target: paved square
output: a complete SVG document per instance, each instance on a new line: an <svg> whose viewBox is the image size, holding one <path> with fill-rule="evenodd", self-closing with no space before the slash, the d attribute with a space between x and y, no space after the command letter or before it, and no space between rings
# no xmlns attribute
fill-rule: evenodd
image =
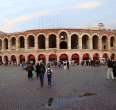
<svg viewBox="0 0 116 110"><path fill-rule="evenodd" d="M40 85L39 80L36 79L32 80L28 80L27 77L27 73L19 67L8 67L0 66L0 110L116 110L116 80L106 80L106 75L107 67L102 67L104 66L98 67L83 67L79 66L71 67L70 70L57 69L54 69L53 78L53 86L52 88L48 88L47 83L47 79L45 76L45 83L43 88L40 88ZM48 105L48 101L51 97L53 99L50 107L46 106Z"/></svg>

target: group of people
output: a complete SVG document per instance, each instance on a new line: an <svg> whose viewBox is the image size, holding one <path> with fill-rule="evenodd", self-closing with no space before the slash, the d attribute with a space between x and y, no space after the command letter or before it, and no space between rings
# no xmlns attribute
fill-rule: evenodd
<svg viewBox="0 0 116 110"><path fill-rule="evenodd" d="M107 72L107 79L113 79L114 80L116 76L116 60L111 60L110 58L107 62L108 69Z"/></svg>
<svg viewBox="0 0 116 110"><path fill-rule="evenodd" d="M52 80L51 82L52 76L52 74L53 70L52 70L50 65L45 66L44 62L42 61L41 61L37 63L36 64L35 66L33 61L31 61L27 64L27 68L26 69L28 73L28 77L29 81L31 79L33 79L33 77L37 77L35 78L40 79L40 83L42 88L44 85L44 77L46 72L47 74L48 82L48 86L51 87L51 84Z"/></svg>

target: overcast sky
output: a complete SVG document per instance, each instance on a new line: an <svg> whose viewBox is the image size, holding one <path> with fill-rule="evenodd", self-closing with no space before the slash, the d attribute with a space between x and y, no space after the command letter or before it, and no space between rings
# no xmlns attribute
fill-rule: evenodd
<svg viewBox="0 0 116 110"><path fill-rule="evenodd" d="M62 27L69 28L81 28L94 26L101 22L105 24L108 27L116 29L116 0L1 0L0 7L0 30L6 32L11 32L24 31L29 29L48 28L64 28Z"/></svg>

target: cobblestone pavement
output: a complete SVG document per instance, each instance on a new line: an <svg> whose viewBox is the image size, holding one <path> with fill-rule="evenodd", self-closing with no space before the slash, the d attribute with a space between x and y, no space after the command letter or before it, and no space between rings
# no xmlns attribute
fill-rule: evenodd
<svg viewBox="0 0 116 110"><path fill-rule="evenodd" d="M47 80L45 76L45 84L43 88L40 88L40 85L39 80L36 79L32 80L28 80L27 77L27 73L19 67L8 67L0 66L0 110L116 110L116 80L106 80L106 75L107 67L85 67L77 66L73 67L69 70L58 69L54 69L53 78L53 85L50 89L47 85ZM52 97L51 106L48 106L48 100Z"/></svg>

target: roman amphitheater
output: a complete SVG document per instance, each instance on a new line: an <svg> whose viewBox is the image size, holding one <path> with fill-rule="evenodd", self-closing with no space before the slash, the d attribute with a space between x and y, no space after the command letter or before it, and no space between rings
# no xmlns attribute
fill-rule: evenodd
<svg viewBox="0 0 116 110"><path fill-rule="evenodd" d="M79 63L83 60L87 60L89 59L96 60L104 58L105 59L110 58L115 59L116 55L116 32L115 30L97 29L69 29L64 28L60 29L41 29L29 30L22 32L10 33L12 34L4 33L0 34L0 62L2 63L14 62L18 64L24 62L28 62L26 61L32 60L36 61L41 59L47 62L57 60L55 61L63 60L67 60L71 61L74 60L74 61Z"/></svg>

